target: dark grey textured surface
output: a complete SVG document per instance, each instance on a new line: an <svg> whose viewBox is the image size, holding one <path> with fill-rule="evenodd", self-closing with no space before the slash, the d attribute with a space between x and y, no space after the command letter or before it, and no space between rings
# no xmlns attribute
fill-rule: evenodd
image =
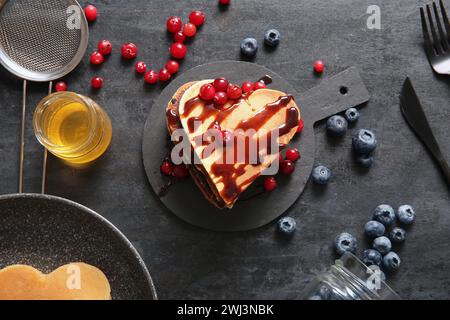
<svg viewBox="0 0 450 320"><path fill-rule="evenodd" d="M437 167L403 120L398 105L399 90L406 74L414 75L421 83L416 85L445 153L450 157L449 116L449 80L432 75L423 51L418 6L426 2L408 0L388 1L350 0L312 1L283 0L274 6L273 1L263 0L234 1L228 11L220 11L213 1L102 1L93 1L99 8L100 18L91 28L90 51L101 38L109 38L115 45L113 54L99 70L91 69L87 55L83 63L67 80L70 89L90 96L103 105L112 118L114 133L111 148L96 164L82 170L71 169L52 157L49 164L48 192L77 201L99 212L115 224L133 243L142 254L154 279L160 298L296 298L314 273L328 267L334 259L330 244L338 232L347 231L355 234L364 247L362 230L374 207L382 201L396 206L408 202L416 207L418 217L399 253L402 259L402 268L389 282L403 298L450 298L450 262L447 258L450 250L450 195ZM353 65L358 67L371 95L371 102L363 109L356 127L372 129L377 133L379 142L375 165L368 173L358 169L352 160L350 134L338 141L327 139L323 124L316 128L316 160L333 168L334 178L326 188L318 189L309 183L301 198L288 213L297 219L299 229L290 241L283 241L275 236L275 226L271 225L249 232L227 234L205 231L186 224L167 211L153 194L145 176L141 158L142 130L151 105L161 91L160 87L148 88L134 73L131 66L121 61L118 50L122 42L131 41L139 45L139 57L158 70L167 60L170 41L165 32L165 19L175 13L185 18L190 9L205 9L207 22L191 45L180 71L205 63L220 60L239 59L239 40L247 36L254 36L261 42L265 29L278 27L283 37L279 48L271 53L261 48L255 62L274 70L293 85L300 94L321 82L322 78L312 75L312 60L322 57L327 63L326 77ZM20 116L21 82L12 79L0 71L0 194L17 192ZM39 192L42 152L32 136L31 122L32 108L28 110L25 191ZM381 7L382 30L366 29L367 7L376 3ZM105 87L98 93L89 92L90 77L95 74L105 76ZM46 91L46 84L33 84L28 105L34 106Z"/></svg>

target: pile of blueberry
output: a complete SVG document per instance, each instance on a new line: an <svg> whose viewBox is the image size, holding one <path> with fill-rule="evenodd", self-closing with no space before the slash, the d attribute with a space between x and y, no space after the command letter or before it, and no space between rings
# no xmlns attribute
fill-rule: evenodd
<svg viewBox="0 0 450 320"><path fill-rule="evenodd" d="M392 249L393 244L400 244L404 242L406 238L406 232L404 228L393 225L398 224L404 227L412 224L415 219L415 212L412 206L408 205L401 205L396 212L390 205L382 204L375 208L373 215L372 220L366 223L365 228L365 232L366 236L373 240L372 245L372 249L367 249L362 252L361 257L362 262L370 268L373 266L381 267L385 272L394 272L400 267L401 261L400 257ZM351 234L344 232L337 236L334 243L335 250L340 256L346 252L356 253L358 247L356 238Z"/></svg>

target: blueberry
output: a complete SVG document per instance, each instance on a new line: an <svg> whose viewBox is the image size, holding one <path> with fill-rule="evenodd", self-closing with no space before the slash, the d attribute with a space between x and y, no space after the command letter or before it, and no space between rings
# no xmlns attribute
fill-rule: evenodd
<svg viewBox="0 0 450 320"><path fill-rule="evenodd" d="M349 123L354 123L358 120L360 115L358 110L357 109L352 107L352 108L347 109L345 113L345 117Z"/></svg>
<svg viewBox="0 0 450 320"><path fill-rule="evenodd" d="M397 227L396 227L392 229L390 233L390 238L392 242L397 243L401 243L405 241L406 237L406 232L404 229Z"/></svg>
<svg viewBox="0 0 450 320"><path fill-rule="evenodd" d="M385 273L381 270L379 266L376 265L372 265L368 267L375 275L379 277L382 282L386 281L386 277Z"/></svg>
<svg viewBox="0 0 450 320"><path fill-rule="evenodd" d="M326 126L327 132L331 135L336 137L345 135L346 131L347 131L348 125L347 120L343 117L339 115L337 115L330 117L327 121Z"/></svg>
<svg viewBox="0 0 450 320"><path fill-rule="evenodd" d="M352 143L354 151L359 154L370 154L376 149L377 143L376 135L372 132L368 130L364 129L360 129L355 132L352 139Z"/></svg>
<svg viewBox="0 0 450 320"><path fill-rule="evenodd" d="M369 265L375 265L379 266L380 265L382 260L382 256L378 251L371 249L366 249L368 250L364 250L361 257L362 262L368 266Z"/></svg>
<svg viewBox="0 0 450 320"><path fill-rule="evenodd" d="M275 47L279 45L280 39L281 36L279 31L275 29L271 29L267 30L264 36L264 40L265 44L271 47Z"/></svg>
<svg viewBox="0 0 450 320"><path fill-rule="evenodd" d="M380 254L384 255L388 253L392 248L392 246L391 242L388 237L382 236L381 237L375 238L372 245L372 248L379 252Z"/></svg>
<svg viewBox="0 0 450 320"><path fill-rule="evenodd" d="M397 212L397 219L402 223L406 225L409 225L413 223L415 219L415 212L412 206L408 205L404 205L400 206Z"/></svg>
<svg viewBox="0 0 450 320"><path fill-rule="evenodd" d="M287 235L292 235L296 228L296 222L293 218L289 217L283 217L281 218L280 218L277 224L278 230L281 233Z"/></svg>
<svg viewBox="0 0 450 320"><path fill-rule="evenodd" d="M382 264L385 270L385 271L389 271L392 272L398 270L400 266L401 262L400 257L394 252L392 251L388 253L383 257Z"/></svg>
<svg viewBox="0 0 450 320"><path fill-rule="evenodd" d="M315 183L323 185L328 183L332 175L332 173L330 169L322 165L319 165L314 168L312 172L312 179Z"/></svg>
<svg viewBox="0 0 450 320"><path fill-rule="evenodd" d="M245 56L250 58L255 56L258 50L258 44L256 39L252 38L246 38L241 41L240 46L241 53Z"/></svg>
<svg viewBox="0 0 450 320"><path fill-rule="evenodd" d="M386 226L388 226L393 223L395 219L395 215L394 210L391 206L385 204L381 204L375 208L373 215L373 220L375 220L381 223Z"/></svg>
<svg viewBox="0 0 450 320"><path fill-rule="evenodd" d="M364 154L362 155L358 155L356 158L356 163L360 166L364 168L371 168L374 162L374 158L372 155L368 154Z"/></svg>
<svg viewBox="0 0 450 320"><path fill-rule="evenodd" d="M372 238L380 237L380 236L384 235L385 231L385 226L381 223L377 221L372 221L374 220L367 222L365 226L365 231L366 235Z"/></svg>
<svg viewBox="0 0 450 320"><path fill-rule="evenodd" d="M348 233L344 232L344 233L339 234L336 238L334 243L336 252L340 255L345 254L343 253L348 252L355 253L357 249L357 242L356 238L352 235Z"/></svg>

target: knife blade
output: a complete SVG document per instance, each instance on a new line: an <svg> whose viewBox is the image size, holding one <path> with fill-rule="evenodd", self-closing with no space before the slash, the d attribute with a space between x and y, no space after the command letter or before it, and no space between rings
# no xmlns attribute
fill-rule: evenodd
<svg viewBox="0 0 450 320"><path fill-rule="evenodd" d="M433 133L421 104L411 81L408 76L403 85L400 96L400 108L404 117L412 129L428 149L440 166L449 187L450 185L450 166L442 153L438 143Z"/></svg>

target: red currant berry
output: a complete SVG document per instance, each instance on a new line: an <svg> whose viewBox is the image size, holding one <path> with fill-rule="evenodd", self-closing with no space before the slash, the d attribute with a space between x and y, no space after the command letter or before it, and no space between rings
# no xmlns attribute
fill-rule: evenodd
<svg viewBox="0 0 450 320"><path fill-rule="evenodd" d="M292 162L296 162L300 157L300 154L298 150L296 149L292 149L290 148L286 150L286 154L285 155L286 159L292 161Z"/></svg>
<svg viewBox="0 0 450 320"><path fill-rule="evenodd" d="M55 90L58 92L65 91L67 90L67 86L65 82L61 81L55 84Z"/></svg>
<svg viewBox="0 0 450 320"><path fill-rule="evenodd" d="M167 30L172 33L175 33L181 30L182 24L182 19L176 16L172 16L168 18L167 23L166 21Z"/></svg>
<svg viewBox="0 0 450 320"><path fill-rule="evenodd" d="M199 94L200 98L207 101L210 100L212 100L214 97L216 92L214 86L211 84L205 84L201 86Z"/></svg>
<svg viewBox="0 0 450 320"><path fill-rule="evenodd" d="M226 92L229 85L229 81L224 78L216 78L213 83L214 89L215 87L216 92Z"/></svg>
<svg viewBox="0 0 450 320"><path fill-rule="evenodd" d="M195 25L196 26L200 26L204 23L205 19L205 16L203 12L201 11L192 11L189 16L189 21Z"/></svg>
<svg viewBox="0 0 450 320"><path fill-rule="evenodd" d="M284 160L283 156L281 152L279 152L279 163L280 163Z"/></svg>
<svg viewBox="0 0 450 320"><path fill-rule="evenodd" d="M222 5L229 5L231 1L232 0L219 0L219 4Z"/></svg>
<svg viewBox="0 0 450 320"><path fill-rule="evenodd" d="M147 83L151 84L155 84L158 80L158 75L155 71L151 70L149 70L144 76L144 81Z"/></svg>
<svg viewBox="0 0 450 320"><path fill-rule="evenodd" d="M280 171L284 174L289 175L293 173L295 169L295 163L290 160L282 160L280 164Z"/></svg>
<svg viewBox="0 0 450 320"><path fill-rule="evenodd" d="M189 172L185 164L179 164L181 165L176 165L173 170L173 176L178 179L183 179L189 176Z"/></svg>
<svg viewBox="0 0 450 320"><path fill-rule="evenodd" d="M196 35L197 30L196 26L192 23L186 23L183 28L183 34L188 37L192 37Z"/></svg>
<svg viewBox="0 0 450 320"><path fill-rule="evenodd" d="M135 64L135 70L138 74L142 74L146 72L147 66L145 62L141 61L140 61Z"/></svg>
<svg viewBox="0 0 450 320"><path fill-rule="evenodd" d="M321 60L316 60L314 63L314 71L317 73L322 73L324 71L325 67L324 62Z"/></svg>
<svg viewBox="0 0 450 320"><path fill-rule="evenodd" d="M98 43L98 52L99 52L103 55L109 55L112 51L112 45L110 41L106 40L103 40Z"/></svg>
<svg viewBox="0 0 450 320"><path fill-rule="evenodd" d="M98 13L96 7L92 5L87 5L84 10L86 18L89 22L92 22L96 20Z"/></svg>
<svg viewBox="0 0 450 320"><path fill-rule="evenodd" d="M264 181L264 187L265 191L269 191L268 192L272 191L277 188L277 183L275 178L273 177L267 177Z"/></svg>
<svg viewBox="0 0 450 320"><path fill-rule="evenodd" d="M169 80L170 80L171 76L170 72L165 68L161 68L158 74L159 79L161 82L165 82Z"/></svg>
<svg viewBox="0 0 450 320"><path fill-rule="evenodd" d="M184 42L186 39L186 37L182 31L180 31L174 34L174 42L177 43L184 43Z"/></svg>
<svg viewBox="0 0 450 320"><path fill-rule="evenodd" d="M232 84L233 85L229 85L227 90L227 94L230 99L237 99L241 98L242 94L242 90L239 86Z"/></svg>
<svg viewBox="0 0 450 320"><path fill-rule="evenodd" d="M297 131L297 133L301 133L303 129L304 125L303 119L300 119L298 125L296 133Z"/></svg>
<svg viewBox="0 0 450 320"><path fill-rule="evenodd" d="M100 89L103 85L103 78L99 77L100 76L96 76L92 78L91 83L92 88L96 89Z"/></svg>
<svg viewBox="0 0 450 320"><path fill-rule="evenodd" d="M160 167L160 170L162 174L167 175L172 175L174 170L174 165L167 159L163 161Z"/></svg>
<svg viewBox="0 0 450 320"><path fill-rule="evenodd" d="M255 82L253 86L253 90L263 89L266 88L266 84L265 83L261 81L256 81L258 82Z"/></svg>
<svg viewBox="0 0 450 320"><path fill-rule="evenodd" d="M242 84L242 90L244 93L248 93L253 91L253 83L247 81Z"/></svg>
<svg viewBox="0 0 450 320"><path fill-rule="evenodd" d="M136 45L132 43L126 43L122 45L121 50L121 54L124 59L133 59L137 56L137 52L138 50Z"/></svg>
<svg viewBox="0 0 450 320"><path fill-rule="evenodd" d="M174 74L178 72L179 68L179 64L178 62L173 60L169 60L166 64L165 67L169 72L170 74Z"/></svg>
<svg viewBox="0 0 450 320"><path fill-rule="evenodd" d="M104 62L104 58L102 54L100 52L96 51L95 51L91 54L90 58L90 62L95 65L99 65L103 63Z"/></svg>
<svg viewBox="0 0 450 320"><path fill-rule="evenodd" d="M170 52L173 57L177 59L183 59L185 56L187 52L186 46L184 44L180 43L173 43L170 48Z"/></svg>
<svg viewBox="0 0 450 320"><path fill-rule="evenodd" d="M221 92L216 92L213 99L215 104L219 106L224 105L228 100L227 94L225 92L219 91Z"/></svg>

